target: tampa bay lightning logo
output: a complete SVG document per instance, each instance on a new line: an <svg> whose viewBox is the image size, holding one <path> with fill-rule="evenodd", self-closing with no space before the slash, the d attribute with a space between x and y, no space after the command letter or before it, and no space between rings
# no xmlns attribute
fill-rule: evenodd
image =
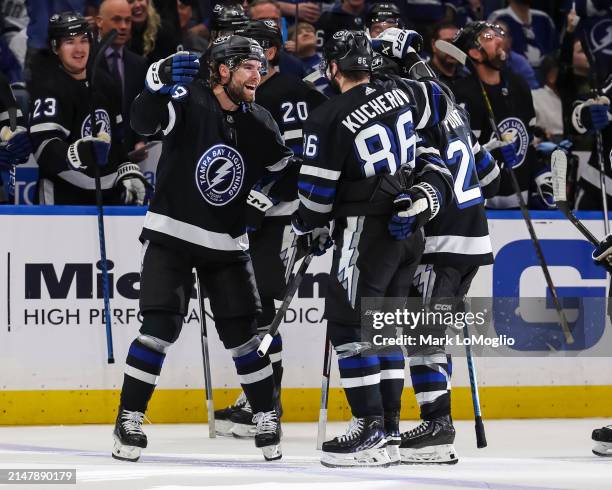
<svg viewBox="0 0 612 490"><path fill-rule="evenodd" d="M590 38L593 54L596 55L600 52L607 56L612 56L612 19L608 18L602 20L593 26L590 33Z"/></svg>
<svg viewBox="0 0 612 490"><path fill-rule="evenodd" d="M196 184L202 196L206 202L214 206L223 206L232 201L240 192L244 181L245 167L242 156L234 149L226 145L218 144L208 149L197 162L195 176Z"/></svg>
<svg viewBox="0 0 612 490"><path fill-rule="evenodd" d="M102 109L96 109L95 113L95 117L97 129L97 134L104 132L111 136L111 125L110 118L106 110ZM89 113L82 124L81 131L81 137L90 136L92 135L91 118Z"/></svg>
<svg viewBox="0 0 612 490"><path fill-rule="evenodd" d="M529 144L529 136L525 124L519 119L514 117L510 117L503 120L499 125L499 129L502 134L509 133L512 138L511 140L515 147L518 159L518 166L522 165L526 156Z"/></svg>

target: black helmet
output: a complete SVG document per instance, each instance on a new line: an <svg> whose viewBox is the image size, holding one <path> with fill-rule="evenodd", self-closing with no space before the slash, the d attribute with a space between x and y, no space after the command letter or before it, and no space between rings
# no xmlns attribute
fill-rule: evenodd
<svg viewBox="0 0 612 490"><path fill-rule="evenodd" d="M481 47L479 37L481 33L487 29L492 29L499 34L503 34L503 30L497 25L484 21L474 21L469 23L458 32L452 42L455 46L465 53L467 53L471 48L480 49Z"/></svg>
<svg viewBox="0 0 612 490"><path fill-rule="evenodd" d="M59 46L58 42L63 38L72 37L82 34L87 34L91 37L91 31L88 23L82 15L76 12L61 12L63 13L55 14L49 18L48 35L51 45L55 49Z"/></svg>
<svg viewBox="0 0 612 490"><path fill-rule="evenodd" d="M236 30L236 34L256 40L260 44L263 49L267 49L271 47L278 47L282 46L282 36L279 28L274 20L268 19L266 20L251 20L243 27Z"/></svg>
<svg viewBox="0 0 612 490"><path fill-rule="evenodd" d="M383 2L385 3L376 3L372 5L366 17L366 27L370 27L373 23L383 22L389 19L399 20L397 21L401 23L401 14L399 8L393 3Z"/></svg>
<svg viewBox="0 0 612 490"><path fill-rule="evenodd" d="M227 4L214 4L211 22L211 30L218 32L233 32L239 28L244 27L248 22L248 18L242 5L238 3L231 3Z"/></svg>
<svg viewBox="0 0 612 490"><path fill-rule="evenodd" d="M364 31L359 31L341 30L334 33L324 45L321 67L321 70L324 74L332 60L336 62L341 72L361 71L370 72L373 58L373 53L370 41Z"/></svg>
<svg viewBox="0 0 612 490"><path fill-rule="evenodd" d="M266 67L266 59L262 48L257 41L240 35L230 35L218 38L213 42L208 54L210 63L214 65L223 64L227 65L231 70L236 67L242 62L246 60L254 60L262 62L262 67ZM214 73L215 69L210 70Z"/></svg>

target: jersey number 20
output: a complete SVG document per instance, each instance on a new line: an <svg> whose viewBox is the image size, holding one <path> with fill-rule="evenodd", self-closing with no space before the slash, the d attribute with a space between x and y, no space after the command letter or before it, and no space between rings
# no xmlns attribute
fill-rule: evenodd
<svg viewBox="0 0 612 490"><path fill-rule="evenodd" d="M354 143L357 155L362 164L363 172L365 177L388 173L394 174L400 165L407 165L413 170L415 163L415 151L416 139L411 110L399 114L393 129L379 122L365 128L358 133Z"/></svg>

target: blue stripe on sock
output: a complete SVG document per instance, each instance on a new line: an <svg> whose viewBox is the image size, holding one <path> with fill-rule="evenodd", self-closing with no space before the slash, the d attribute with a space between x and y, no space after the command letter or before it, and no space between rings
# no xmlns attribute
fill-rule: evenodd
<svg viewBox="0 0 612 490"><path fill-rule="evenodd" d="M411 378L413 386L428 383L447 382L446 376L441 373L437 372L430 372L432 373L419 374L411 375Z"/></svg>
<svg viewBox="0 0 612 490"><path fill-rule="evenodd" d="M249 353L242 356L237 357L233 358L235 365L237 368L246 366L255 362L261 359L256 350L254 350Z"/></svg>
<svg viewBox="0 0 612 490"><path fill-rule="evenodd" d="M314 195L326 198L334 198L336 191L336 189L332 187L319 186L308 182L298 181L298 188L308 195Z"/></svg>
<svg viewBox="0 0 612 490"><path fill-rule="evenodd" d="M273 338L272 343L271 341L270 347L282 346L282 339L280 335L281 334L276 334Z"/></svg>
<svg viewBox="0 0 612 490"><path fill-rule="evenodd" d="M366 367L375 366L379 365L379 361L378 356L367 356L363 357L359 356L360 357L351 357L343 359L338 359L339 369L349 369Z"/></svg>
<svg viewBox="0 0 612 490"><path fill-rule="evenodd" d="M390 353L388 354L379 354L378 356L379 360L384 361L401 361L405 359L401 353Z"/></svg>
<svg viewBox="0 0 612 490"><path fill-rule="evenodd" d="M134 343L129 348L128 355L145 362L153 366L157 367L161 367L163 363L165 356L164 354L152 351L145 349Z"/></svg>

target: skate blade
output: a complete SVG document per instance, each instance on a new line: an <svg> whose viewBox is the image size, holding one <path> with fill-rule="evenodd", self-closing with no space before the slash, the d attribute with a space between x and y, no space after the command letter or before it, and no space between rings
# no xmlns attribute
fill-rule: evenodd
<svg viewBox="0 0 612 490"><path fill-rule="evenodd" d="M453 445L451 443L446 445L430 446L416 449L414 448L399 448L400 455L402 464L456 464L458 460L457 454Z"/></svg>
<svg viewBox="0 0 612 490"><path fill-rule="evenodd" d="M233 437L241 439L250 439L255 437L256 433L256 425L239 424L235 423L231 429L231 433Z"/></svg>
<svg viewBox="0 0 612 490"><path fill-rule="evenodd" d="M598 442L596 442L594 448L593 446L592 452L596 455L602 457L612 457L612 443Z"/></svg>
<svg viewBox="0 0 612 490"><path fill-rule="evenodd" d="M387 467L391 465L391 461L385 447L364 450L354 453L347 454L335 453L323 453L320 461L323 466L332 468L355 467Z"/></svg>
<svg viewBox="0 0 612 490"><path fill-rule="evenodd" d="M215 433L220 436L233 437L232 429L235 424L228 420L215 420Z"/></svg>
<svg viewBox="0 0 612 490"><path fill-rule="evenodd" d="M111 456L115 459L124 461L137 462L141 454L142 448L136 446L132 446L124 445L119 441L115 438L115 442Z"/></svg>
<svg viewBox="0 0 612 490"><path fill-rule="evenodd" d="M281 459L282 457L281 444L276 444L278 445L273 445L262 447L261 448L264 457L266 461L272 461Z"/></svg>
<svg viewBox="0 0 612 490"><path fill-rule="evenodd" d="M386 449L388 455L390 460L390 465L393 466L401 464L401 457L399 451L399 445L397 444L387 444Z"/></svg>

